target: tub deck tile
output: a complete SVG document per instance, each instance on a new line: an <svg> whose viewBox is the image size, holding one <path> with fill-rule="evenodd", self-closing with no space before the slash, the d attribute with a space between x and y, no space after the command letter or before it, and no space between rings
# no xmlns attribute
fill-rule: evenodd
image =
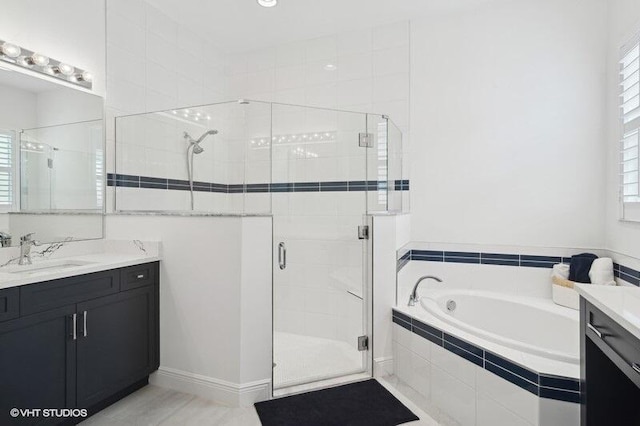
<svg viewBox="0 0 640 426"><path fill-rule="evenodd" d="M483 349L476 346L470 343L457 338L449 334L445 333L444 336L444 340L461 348L468 352L469 352L481 358L484 358L484 353Z"/></svg>
<svg viewBox="0 0 640 426"><path fill-rule="evenodd" d="M484 368L484 363L483 358L478 356L444 340L444 348L453 353L473 363L482 368Z"/></svg>
<svg viewBox="0 0 640 426"><path fill-rule="evenodd" d="M490 362L485 359L485 369L514 384L534 394L539 396L539 387L535 384L518 375L506 370L501 367L494 364Z"/></svg>
<svg viewBox="0 0 640 426"><path fill-rule="evenodd" d="M539 397L574 403L579 403L580 393L580 379L536 372L496 354L488 351L481 347L465 341L399 311L394 308L392 312L393 322L443 348L506 380Z"/></svg>
<svg viewBox="0 0 640 426"><path fill-rule="evenodd" d="M444 341L443 340L442 335L439 336L432 334L417 327L413 327L413 332L418 335L426 339L439 346L443 346Z"/></svg>
<svg viewBox="0 0 640 426"><path fill-rule="evenodd" d="M580 403L580 392L575 392L567 391L559 389L552 388L540 387L539 392L539 396L545 398L557 400L574 403Z"/></svg>
<svg viewBox="0 0 640 426"><path fill-rule="evenodd" d="M485 359L490 362L504 369L528 380L538 385L539 383L539 377L537 373L506 359L502 357L487 351L485 354Z"/></svg>

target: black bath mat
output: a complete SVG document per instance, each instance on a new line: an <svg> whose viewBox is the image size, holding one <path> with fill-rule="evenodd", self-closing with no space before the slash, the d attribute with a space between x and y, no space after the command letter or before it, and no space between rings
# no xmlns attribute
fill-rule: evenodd
<svg viewBox="0 0 640 426"><path fill-rule="evenodd" d="M255 406L263 426L393 426L420 419L416 416L376 380L371 379L366 381L349 384L327 389L256 403Z"/></svg>

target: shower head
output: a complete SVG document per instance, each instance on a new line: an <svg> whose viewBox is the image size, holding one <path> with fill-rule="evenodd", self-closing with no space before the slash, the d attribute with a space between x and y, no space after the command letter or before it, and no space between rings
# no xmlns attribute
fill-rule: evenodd
<svg viewBox="0 0 640 426"><path fill-rule="evenodd" d="M217 134L219 132L216 130L209 130L202 135L194 142L198 144L208 136Z"/></svg>
<svg viewBox="0 0 640 426"><path fill-rule="evenodd" d="M193 152L196 154L200 154L205 150L199 145L207 136L216 134L219 132L213 129L207 131L203 134L197 139L195 140L190 136L188 132L184 132L184 138L188 140L190 145L188 146L193 147Z"/></svg>

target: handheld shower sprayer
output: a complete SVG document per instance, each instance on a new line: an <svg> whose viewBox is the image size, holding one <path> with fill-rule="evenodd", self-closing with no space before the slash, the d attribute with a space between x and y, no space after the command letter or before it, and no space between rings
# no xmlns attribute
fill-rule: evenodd
<svg viewBox="0 0 640 426"><path fill-rule="evenodd" d="M207 131L201 135L198 139L193 139L188 132L184 131L184 137L189 143L189 148L193 148L194 154L200 154L205 150L199 145L207 136L216 134L219 132L213 129Z"/></svg>
<svg viewBox="0 0 640 426"><path fill-rule="evenodd" d="M185 131L183 134L184 139L189 143L186 153L187 167L189 182L190 186L191 204L191 210L195 209L194 208L194 194L193 190L194 162L194 154L201 154L204 150L200 144L207 136L211 135L215 135L219 132L213 129L207 131L201 135L198 139L193 139L188 132Z"/></svg>

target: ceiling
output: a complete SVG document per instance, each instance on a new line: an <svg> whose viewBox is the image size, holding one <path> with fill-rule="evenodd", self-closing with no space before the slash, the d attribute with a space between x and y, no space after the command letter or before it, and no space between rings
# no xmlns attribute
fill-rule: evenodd
<svg viewBox="0 0 640 426"><path fill-rule="evenodd" d="M299 0L279 0L277 7L267 8L259 6L255 0L145 0L149 3L180 22L191 27L192 31L208 40L225 52L237 52L332 34L371 27L412 18L431 16L467 9L471 9L496 0Z"/></svg>

